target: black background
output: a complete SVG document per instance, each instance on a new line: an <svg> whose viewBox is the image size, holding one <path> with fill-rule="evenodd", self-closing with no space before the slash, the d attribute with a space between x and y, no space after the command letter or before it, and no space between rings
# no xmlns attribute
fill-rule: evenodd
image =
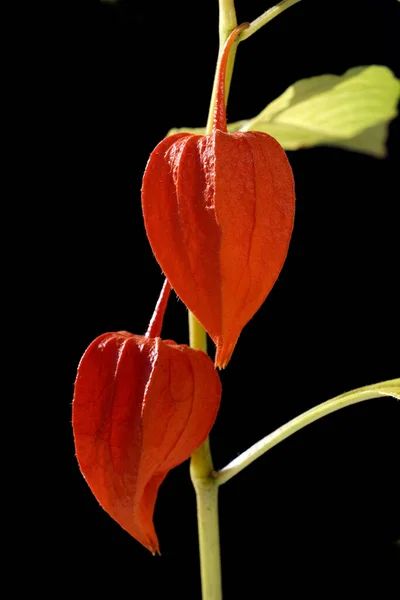
<svg viewBox="0 0 400 600"><path fill-rule="evenodd" d="M68 164L64 210L58 217L66 226L64 235L54 229L53 247L59 252L57 278L49 304L63 303L63 359L59 371L55 404L63 406L61 428L65 433L67 481L63 492L65 537L55 536L47 561L60 546L69 549L60 563L63 584L92 596L101 593L110 597L200 599L194 495L185 463L170 473L160 490L154 517L163 556L154 558L100 509L76 466L71 427L71 403L77 364L87 345L100 333L125 329L139 334L145 331L163 280L144 233L140 203L141 177L151 151L172 126L201 126L206 120L218 44L216 0L196 2L122 0L116 4L94 4L86 27L77 25L71 32L71 62L68 117L75 145ZM283 272L264 305L244 330L228 368L221 375L224 399L210 440L217 469L253 443L300 412L347 390L400 375L398 342L400 334L398 303L399 123L390 125L389 158L381 160L336 149L320 148L288 153L296 179L297 209L293 239ZM295 593L326 597L333 589L359 598L368 589L375 598L396 597L392 587L399 568L399 460L399 408L394 399L381 399L351 407L314 424L272 450L221 489L220 502L224 598L289 597ZM399 3L393 0L343 2L302 0L239 47L228 109L229 121L252 117L299 78L326 73L340 74L352 66L386 64L400 76L398 57ZM172 296L166 317L163 336L187 343L186 309ZM260 0L236 0L238 22L252 20L274 3Z"/></svg>

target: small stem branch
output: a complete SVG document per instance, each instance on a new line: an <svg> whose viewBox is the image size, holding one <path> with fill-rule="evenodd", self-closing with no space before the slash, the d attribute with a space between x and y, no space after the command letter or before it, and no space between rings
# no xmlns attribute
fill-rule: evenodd
<svg viewBox="0 0 400 600"><path fill-rule="evenodd" d="M244 31L243 31L239 37L239 41L242 41L248 38L252 35L262 27L284 11L295 4L301 0L283 0L275 6L270 8L252 22L251 22L249 27Z"/></svg>
<svg viewBox="0 0 400 600"><path fill-rule="evenodd" d="M230 34L237 25L236 13L234 4L234 0L219 0L219 52L217 62L218 67L224 45ZM206 129L206 135L212 132L215 105L218 88L218 69L216 69L214 79L212 92ZM227 101L229 92L237 46L237 40L236 40L230 53L227 64L225 84L225 101Z"/></svg>
<svg viewBox="0 0 400 600"><path fill-rule="evenodd" d="M145 336L145 337L152 338L159 337L161 333L165 311L167 306L171 290L170 285L167 279L165 279L160 295L147 330Z"/></svg>
<svg viewBox="0 0 400 600"><path fill-rule="evenodd" d="M227 133L226 120L226 72L227 66L231 52L232 46L240 33L242 31L249 26L248 22L243 24L235 28L230 34L223 47L223 51L219 53L219 60L216 73L217 87L217 91L214 110L213 126L212 130L214 134L217 130Z"/></svg>
<svg viewBox="0 0 400 600"><path fill-rule="evenodd" d="M214 475L218 485L225 483L273 447L306 426L319 419L329 414L346 407L367 400L377 398L381 396L393 396L400 400L400 379L393 380L361 388L341 395L333 399L327 401L309 410L290 421L252 446Z"/></svg>

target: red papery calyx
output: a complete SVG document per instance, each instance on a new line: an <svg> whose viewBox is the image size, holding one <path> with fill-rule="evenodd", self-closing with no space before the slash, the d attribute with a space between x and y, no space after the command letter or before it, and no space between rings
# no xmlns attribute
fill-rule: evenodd
<svg viewBox="0 0 400 600"><path fill-rule="evenodd" d="M183 133L174 134L160 142L150 156L143 178L142 191L142 207L146 231L154 254L174 290L203 326L216 345L215 365L222 368L228 363L241 331L259 308L271 290L283 266L287 253L293 227L295 202L293 174L284 150L276 140L266 133L256 132L227 133L225 103L225 80L227 60L231 46L237 36L248 24L244 24L233 31L224 48L218 74L218 88L212 134L203 136Z"/></svg>
<svg viewBox="0 0 400 600"><path fill-rule="evenodd" d="M76 453L80 468L93 493L103 508L127 531L154 554L159 552L159 545L153 522L153 513L159 487L169 471L187 459L207 437L216 417L221 397L221 383L210 358L201 351L160 339L159 335L170 288L166 281L147 334L143 336L122 331L103 334L94 340L86 350L79 364L75 387L73 406L73 425Z"/></svg>

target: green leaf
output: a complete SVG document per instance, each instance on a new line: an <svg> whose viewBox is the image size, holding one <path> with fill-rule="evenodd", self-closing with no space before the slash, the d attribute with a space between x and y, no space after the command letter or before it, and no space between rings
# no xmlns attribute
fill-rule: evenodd
<svg viewBox="0 0 400 600"><path fill-rule="evenodd" d="M321 145L335 146L380 157L385 157L389 122L397 115L396 107L400 96L400 82L386 66L372 65L352 68L342 75L323 75L300 80L291 86L279 97L271 103L255 118L228 125L228 131L262 131L268 133L277 139L286 150L293 150ZM204 133L204 128L190 129L172 129L168 135L182 130L200 134Z"/></svg>

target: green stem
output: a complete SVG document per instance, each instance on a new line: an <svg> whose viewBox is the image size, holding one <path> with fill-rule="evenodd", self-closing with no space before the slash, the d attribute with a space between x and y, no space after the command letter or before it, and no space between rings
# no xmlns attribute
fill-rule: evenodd
<svg viewBox="0 0 400 600"><path fill-rule="evenodd" d="M204 329L195 317L190 311L189 314L189 341L190 347L201 350L207 354L207 340L206 333Z"/></svg>
<svg viewBox="0 0 400 600"><path fill-rule="evenodd" d="M222 600L222 587L219 531L218 508L218 487L213 476L213 466L209 443L209 438L192 454L190 468L191 479L196 493L199 546L202 593L203 600Z"/></svg>
<svg viewBox="0 0 400 600"><path fill-rule="evenodd" d="M196 496L199 546L202 593L203 600L222 600L222 585L218 509L218 486L214 477L214 470L208 437L203 444L192 454L190 466L190 473ZM225 42L237 24L234 0L219 0L219 52L210 105L206 134L212 133L215 103L218 89L218 65ZM207 345L206 332L191 312L189 312L189 331L190 347L207 352ZM225 85L226 99L229 91L235 53L234 48L228 61Z"/></svg>
<svg viewBox="0 0 400 600"><path fill-rule="evenodd" d="M234 0L219 0L219 36L220 50L221 50L226 40L231 32L237 25L236 12L235 7Z"/></svg>
<svg viewBox="0 0 400 600"><path fill-rule="evenodd" d="M299 2L301 0L282 0L281 2L266 11L251 23L249 27L241 33L239 37L239 41L242 41L248 38L270 21L288 8Z"/></svg>
<svg viewBox="0 0 400 600"><path fill-rule="evenodd" d="M209 442L209 438L192 454L190 466L190 473L196 496L199 545L202 592L203 600L222 600L222 587L219 532L218 511L218 487L213 476L214 472ZM189 328L190 346L207 352L206 332L191 312L189 312Z"/></svg>
<svg viewBox="0 0 400 600"><path fill-rule="evenodd" d="M214 475L218 485L225 483L273 447L306 426L319 419L342 408L364 401L384 396L392 396L400 400L400 379L392 380L368 386L351 391L323 403L309 410L290 421L252 446L232 461L225 467Z"/></svg>

